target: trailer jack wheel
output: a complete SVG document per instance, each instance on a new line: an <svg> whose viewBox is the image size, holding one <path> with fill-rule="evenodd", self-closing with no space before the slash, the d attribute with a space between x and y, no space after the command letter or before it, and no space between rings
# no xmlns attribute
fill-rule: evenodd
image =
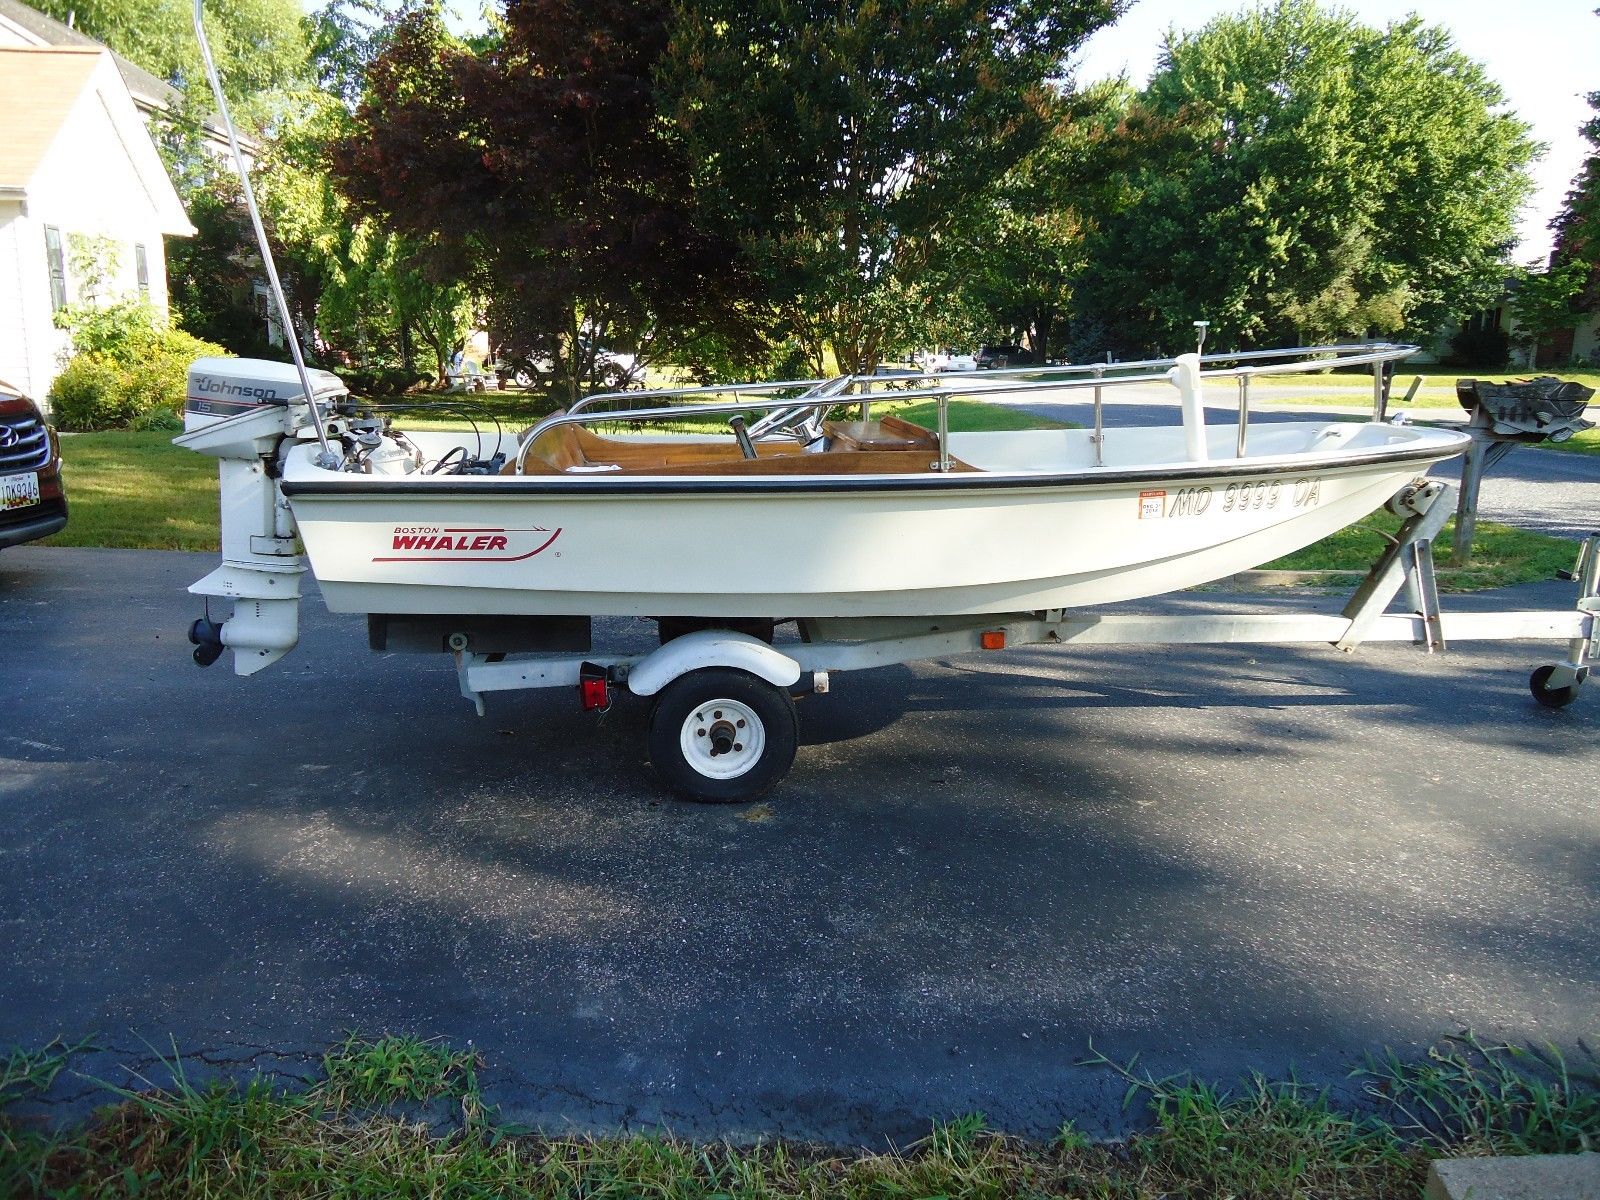
<svg viewBox="0 0 1600 1200"><path fill-rule="evenodd" d="M789 693L747 672L721 667L688 672L661 691L650 717L648 740L650 761L663 782L684 798L700 802L733 803L756 800L779 783L792 765L798 742L798 720Z"/></svg>
<svg viewBox="0 0 1600 1200"><path fill-rule="evenodd" d="M1563 686L1550 687L1550 681L1558 669L1555 665L1544 665L1533 671L1530 677L1529 684L1532 696L1539 704L1552 709L1564 708L1576 700L1580 687L1588 675L1588 667L1578 668L1571 682ZM1572 674L1569 667L1567 674Z"/></svg>

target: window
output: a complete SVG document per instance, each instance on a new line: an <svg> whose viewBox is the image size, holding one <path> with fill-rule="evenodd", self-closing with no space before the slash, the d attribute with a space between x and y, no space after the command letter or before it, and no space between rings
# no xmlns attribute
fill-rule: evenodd
<svg viewBox="0 0 1600 1200"><path fill-rule="evenodd" d="M142 244L136 243L134 247L137 283L138 289L142 295L148 296L150 291L149 278L149 268L146 247Z"/></svg>
<svg viewBox="0 0 1600 1200"><path fill-rule="evenodd" d="M255 287L254 296L257 314L264 323L267 342L273 346L284 346L285 342L272 299L265 286L258 283Z"/></svg>
<svg viewBox="0 0 1600 1200"><path fill-rule="evenodd" d="M64 255L61 235L58 228L51 226L45 226L47 261L50 283L52 310L57 312L68 304Z"/></svg>

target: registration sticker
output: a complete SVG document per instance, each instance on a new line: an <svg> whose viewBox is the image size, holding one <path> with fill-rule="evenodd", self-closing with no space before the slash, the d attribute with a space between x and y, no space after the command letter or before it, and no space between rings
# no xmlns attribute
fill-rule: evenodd
<svg viewBox="0 0 1600 1200"><path fill-rule="evenodd" d="M33 505L39 503L41 496L37 472L30 472L25 474L4 476L0 476L0 511L7 511Z"/></svg>
<svg viewBox="0 0 1600 1200"><path fill-rule="evenodd" d="M1165 513L1165 505L1167 494L1165 490L1148 490L1139 492L1139 519L1161 519Z"/></svg>

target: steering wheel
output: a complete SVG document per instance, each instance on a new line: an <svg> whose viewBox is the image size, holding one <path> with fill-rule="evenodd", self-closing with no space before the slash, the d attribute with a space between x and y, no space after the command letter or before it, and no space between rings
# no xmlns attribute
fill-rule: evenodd
<svg viewBox="0 0 1600 1200"><path fill-rule="evenodd" d="M792 405L773 410L749 427L747 432L750 439L785 433L792 435L803 444L811 442L821 435L819 416L832 406L831 401L847 390L854 383L854 376L844 375L824 381L801 394Z"/></svg>

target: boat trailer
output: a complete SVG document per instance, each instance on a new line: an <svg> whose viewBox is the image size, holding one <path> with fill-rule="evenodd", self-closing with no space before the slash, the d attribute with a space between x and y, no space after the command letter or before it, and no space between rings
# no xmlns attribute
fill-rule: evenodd
<svg viewBox="0 0 1600 1200"><path fill-rule="evenodd" d="M951 618L815 618L798 620L801 641L775 643L745 631L707 628L688 632L645 654L547 653L514 656L474 652L470 633L450 634L461 691L482 716L487 692L556 687L576 687L583 708L605 712L619 690L654 700L648 735L651 762L667 784L687 799L717 802L749 801L767 792L788 773L799 741L793 697L830 690L830 674L970 653L1034 646L1329 644L1349 653L1365 642L1411 642L1434 654L1456 641L1550 640L1567 642L1566 658L1536 668L1528 681L1533 699L1550 709L1570 705L1600 655L1600 532L1581 541L1574 569L1562 576L1577 584L1578 601L1568 610L1447 613L1440 606L1433 556L1434 542L1453 510L1456 487L1440 480L1417 479L1386 506L1403 521L1400 529L1339 613L1097 614L1066 610ZM1403 587L1407 595L1403 611L1387 611Z"/></svg>

